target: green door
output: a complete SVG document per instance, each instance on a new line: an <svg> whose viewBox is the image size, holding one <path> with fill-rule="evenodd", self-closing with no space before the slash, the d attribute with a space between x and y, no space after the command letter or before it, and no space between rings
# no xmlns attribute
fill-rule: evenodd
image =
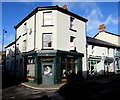
<svg viewBox="0 0 120 100"><path fill-rule="evenodd" d="M46 63L42 64L42 84L54 84L54 68L53 63Z"/></svg>

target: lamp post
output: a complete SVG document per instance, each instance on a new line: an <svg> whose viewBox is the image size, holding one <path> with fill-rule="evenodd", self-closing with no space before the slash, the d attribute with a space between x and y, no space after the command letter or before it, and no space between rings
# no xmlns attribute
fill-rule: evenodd
<svg viewBox="0 0 120 100"><path fill-rule="evenodd" d="M2 41L2 54L4 50L4 33L8 33L7 32L4 28L3 30Z"/></svg>
<svg viewBox="0 0 120 100"><path fill-rule="evenodd" d="M8 33L7 32L4 28L3 30L2 39L2 65L4 65L4 61L3 63L4 57L3 59L4 55L3 57L4 53L3 55L4 49L4 33Z"/></svg>

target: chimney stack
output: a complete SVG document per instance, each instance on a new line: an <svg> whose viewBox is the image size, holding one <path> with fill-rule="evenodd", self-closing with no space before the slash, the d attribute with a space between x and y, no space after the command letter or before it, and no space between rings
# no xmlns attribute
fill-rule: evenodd
<svg viewBox="0 0 120 100"><path fill-rule="evenodd" d="M67 5L64 5L62 8L66 10L68 10L67 7Z"/></svg>
<svg viewBox="0 0 120 100"><path fill-rule="evenodd" d="M99 25L99 32L105 32L106 31L106 27L103 23L102 25Z"/></svg>

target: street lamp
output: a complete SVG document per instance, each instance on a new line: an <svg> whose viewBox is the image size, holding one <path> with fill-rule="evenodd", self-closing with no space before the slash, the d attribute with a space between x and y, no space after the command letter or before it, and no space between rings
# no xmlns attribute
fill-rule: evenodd
<svg viewBox="0 0 120 100"><path fill-rule="evenodd" d="M4 33L8 33L7 32L4 28L3 30L2 41L2 54L4 50L3 51L4 47Z"/></svg>
<svg viewBox="0 0 120 100"><path fill-rule="evenodd" d="M4 55L3 57L4 53L3 55L4 49L4 33L8 33L7 32L4 28L3 30L2 39L2 64L4 67L4 57L3 59Z"/></svg>

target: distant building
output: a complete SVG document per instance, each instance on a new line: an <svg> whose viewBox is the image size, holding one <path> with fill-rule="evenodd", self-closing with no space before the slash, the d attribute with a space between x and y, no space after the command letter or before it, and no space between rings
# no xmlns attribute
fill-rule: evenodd
<svg viewBox="0 0 120 100"><path fill-rule="evenodd" d="M100 25L99 29L99 33L92 38L91 37L87 37L87 41L88 47L87 45L88 57L88 66L89 74L95 74L100 75L101 74L103 75L107 73L108 72L114 72L116 73L120 71L120 45L119 43L120 35L116 35L109 32L106 32L106 28L103 23L102 25ZM95 70L95 73L94 72Z"/></svg>
<svg viewBox="0 0 120 100"><path fill-rule="evenodd" d="M16 71L15 66L15 41L11 43L5 47L6 49L6 67L9 72L11 75L15 75L15 69Z"/></svg>
<svg viewBox="0 0 120 100"><path fill-rule="evenodd" d="M5 56L6 56L5 52L0 52L0 70L4 70L5 66L5 59L6 61Z"/></svg>
<svg viewBox="0 0 120 100"><path fill-rule="evenodd" d="M80 78L82 75L85 79L87 77L86 54L86 25L87 19L73 13L68 10L66 5L62 7L64 8L58 6L42 7L38 7L33 11L18 24L15 26L16 32L16 41L12 43L6 47L6 53L7 61L6 59L7 69L12 72L13 71L16 76L22 78L26 78L30 81L32 81L41 84L54 84L61 83L62 79L66 77L68 74L73 73L77 74L78 72L81 73Z"/></svg>

